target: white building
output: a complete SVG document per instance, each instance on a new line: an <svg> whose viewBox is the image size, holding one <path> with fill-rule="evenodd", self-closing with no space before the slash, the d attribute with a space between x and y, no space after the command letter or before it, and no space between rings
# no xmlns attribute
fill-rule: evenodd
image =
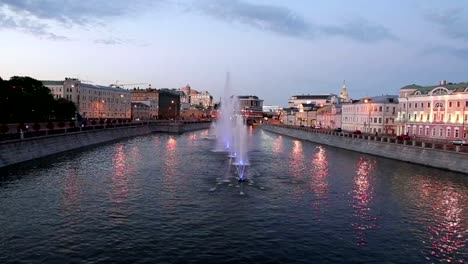
<svg viewBox="0 0 468 264"><path fill-rule="evenodd" d="M204 107L204 108L208 108L212 106L213 106L213 98L209 92L207 91L200 92L193 90L191 90L190 99L190 103L195 106L200 105Z"/></svg>
<svg viewBox="0 0 468 264"><path fill-rule="evenodd" d="M295 95L290 97L288 103L288 107L293 107L298 108L302 104L312 104L320 106L328 105L338 101L338 97L334 94L329 94L307 95Z"/></svg>
<svg viewBox="0 0 468 264"><path fill-rule="evenodd" d="M50 89L55 98L65 98L75 103L78 113L84 118L129 119L131 118L131 98L130 91L117 87L95 85L81 82L80 80L72 78L67 78L63 81L42 81L44 85Z"/></svg>
<svg viewBox="0 0 468 264"><path fill-rule="evenodd" d="M382 96L364 98L348 103L342 104L342 111L341 126L343 130L351 131L358 130L369 133L382 133L391 135L396 134L396 124L395 120L397 116L398 100L398 96L394 95L384 95Z"/></svg>

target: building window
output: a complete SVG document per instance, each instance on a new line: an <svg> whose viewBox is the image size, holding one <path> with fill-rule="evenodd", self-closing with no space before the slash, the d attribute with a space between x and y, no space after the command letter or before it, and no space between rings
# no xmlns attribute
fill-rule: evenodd
<svg viewBox="0 0 468 264"><path fill-rule="evenodd" d="M421 135L422 135L423 128L421 125L419 128L418 134Z"/></svg>
<svg viewBox="0 0 468 264"><path fill-rule="evenodd" d="M379 112L382 112L382 106L379 106Z"/></svg>
<svg viewBox="0 0 468 264"><path fill-rule="evenodd" d="M458 123L459 119L459 114L457 114L456 116L456 120Z"/></svg>
<svg viewBox="0 0 468 264"><path fill-rule="evenodd" d="M426 127L425 130L425 135L428 136L429 136L429 127Z"/></svg>
<svg viewBox="0 0 468 264"><path fill-rule="evenodd" d="M457 107L460 107L460 101L457 101Z"/></svg>
<svg viewBox="0 0 468 264"><path fill-rule="evenodd" d="M382 122L382 118L379 118L379 124L383 123Z"/></svg>
<svg viewBox="0 0 468 264"><path fill-rule="evenodd" d="M439 137L443 137L443 130L442 127L439 131Z"/></svg>
<svg viewBox="0 0 468 264"><path fill-rule="evenodd" d="M420 120L422 123L423 119L423 114L421 114L420 116Z"/></svg>
<svg viewBox="0 0 468 264"><path fill-rule="evenodd" d="M389 107L386 107L386 112L389 112Z"/></svg>
<svg viewBox="0 0 468 264"><path fill-rule="evenodd" d="M429 108L430 108L431 103L429 101L427 104L428 109Z"/></svg>
<svg viewBox="0 0 468 264"><path fill-rule="evenodd" d="M460 137L459 136L459 128L455 128L454 133L455 133L454 136L456 138Z"/></svg>
<svg viewBox="0 0 468 264"><path fill-rule="evenodd" d="M430 114L427 114L426 119L426 121L429 121Z"/></svg>
<svg viewBox="0 0 468 264"><path fill-rule="evenodd" d="M449 102L449 107L452 107L452 102Z"/></svg>
<svg viewBox="0 0 468 264"><path fill-rule="evenodd" d="M423 103L421 103L421 108L423 108Z"/></svg>
<svg viewBox="0 0 468 264"><path fill-rule="evenodd" d="M411 108L411 103L409 103L409 108Z"/></svg>
<svg viewBox="0 0 468 264"><path fill-rule="evenodd" d="M451 137L451 128L447 128L447 132L446 136L449 137Z"/></svg>
<svg viewBox="0 0 468 264"><path fill-rule="evenodd" d="M434 127L432 130L432 136L435 137L436 135L436 130Z"/></svg>

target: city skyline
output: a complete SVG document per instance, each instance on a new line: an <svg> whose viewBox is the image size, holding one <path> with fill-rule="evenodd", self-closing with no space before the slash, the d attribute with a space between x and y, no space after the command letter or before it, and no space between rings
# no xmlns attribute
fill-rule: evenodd
<svg viewBox="0 0 468 264"><path fill-rule="evenodd" d="M355 1L347 3L336 1L314 3L307 1L243 1L239 0L201 1L111 1L71 1L64 5L54 1L42 1L0 0L0 31L3 36L0 75L5 80L15 75L28 76L38 79L60 80L66 77L77 77L97 84L124 83L148 83L157 88L180 88L188 83L196 90L209 91L216 100L223 92L226 72L230 72L232 90L237 94L258 96L265 100L265 104L285 106L289 97L298 94L339 93L344 79L351 98L398 93L398 89L408 84L435 85L442 79L452 82L465 82L468 63L468 29L464 26L468 21L468 3L461 1Z"/></svg>

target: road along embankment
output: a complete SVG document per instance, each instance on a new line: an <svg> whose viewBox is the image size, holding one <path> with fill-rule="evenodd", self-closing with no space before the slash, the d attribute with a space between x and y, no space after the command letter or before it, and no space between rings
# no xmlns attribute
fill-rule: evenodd
<svg viewBox="0 0 468 264"><path fill-rule="evenodd" d="M126 138L151 134L152 133L175 133L180 134L186 132L210 128L210 122L179 122L177 123L152 123L136 126L100 129L54 135L29 138L0 142L0 168L6 166L23 162L63 152L81 148L105 143L120 140Z"/></svg>
<svg viewBox="0 0 468 264"><path fill-rule="evenodd" d="M437 149L432 146L427 146L424 144L418 146L411 142L397 143L392 142L389 138L381 137L381 138L370 136L359 136L340 133L328 132L321 132L304 129L290 128L282 126L272 125L263 125L262 129L287 136L316 143L354 151L383 157L433 167L468 174L468 154L463 152L446 150L442 149Z"/></svg>

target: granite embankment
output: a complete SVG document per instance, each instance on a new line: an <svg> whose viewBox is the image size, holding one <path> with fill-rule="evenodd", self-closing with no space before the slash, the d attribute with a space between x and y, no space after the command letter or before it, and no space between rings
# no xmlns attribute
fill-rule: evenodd
<svg viewBox="0 0 468 264"><path fill-rule="evenodd" d="M184 123L180 122L178 123L168 123L164 124L158 123L151 123L143 125L91 130L86 131L46 136L22 139L0 142L0 168L6 166L55 154L62 152L100 144L118 140L125 138L145 135L158 132L167 133L181 133L209 128L211 122Z"/></svg>
<svg viewBox="0 0 468 264"><path fill-rule="evenodd" d="M450 146L443 146L440 149L434 148L438 146L423 143L416 144L416 142L396 142L392 139L387 137L360 136L341 133L314 131L304 129L288 128L288 127L273 125L263 125L262 128L268 131L299 139L349 150L388 158L453 171L468 174L468 153L460 151L460 147L456 145L455 150L447 150Z"/></svg>

